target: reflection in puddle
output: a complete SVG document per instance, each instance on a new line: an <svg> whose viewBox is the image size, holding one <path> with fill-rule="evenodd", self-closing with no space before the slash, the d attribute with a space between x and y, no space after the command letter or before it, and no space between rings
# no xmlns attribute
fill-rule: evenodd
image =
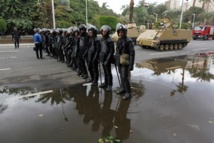
<svg viewBox="0 0 214 143"><path fill-rule="evenodd" d="M213 82L214 76L214 61L212 56L204 56L198 55L196 56L184 56L169 58L154 59L141 62L137 63L136 66L138 68L143 68L146 74L147 72L148 74L146 78L144 75L144 78L153 80L154 81L158 79L162 79L169 82L171 79L171 83L175 84L176 88L172 87L171 95L175 95L175 92L184 93L188 90L188 86L186 84L185 86L185 81L190 82L188 81ZM134 71L138 73L138 70ZM159 82L160 85L163 82Z"/></svg>
<svg viewBox="0 0 214 143"><path fill-rule="evenodd" d="M6 117L10 116L14 116L6 112L3 115L3 111L11 108L7 108L9 104L14 104L14 102L9 102L12 101L6 98L23 97L15 99L25 99L23 100L15 101L17 105L14 106L23 106L17 112L21 111L19 116L26 116L30 112L25 105L30 99L31 108L36 108L41 112L46 109L41 107L41 103L45 106L51 105L54 108L59 107L61 111L65 122L72 122L72 118L75 118L80 121L78 118L82 118L82 121L86 125L91 126L91 131L100 133L102 137L110 136L114 130L117 137L121 139L128 139L131 125L130 119L126 117L129 107L130 101L125 102L120 101L119 96L114 94L114 92L105 92L105 90L95 87L78 85L60 89L53 89L51 93L39 92L44 94L37 96L23 96L23 93L29 95L35 95L35 89L29 88L19 88L21 89L5 87L1 88L1 92L6 100L7 107L3 104L0 105L2 115ZM133 83L136 85L132 88L138 99L144 93L142 89L138 89L138 87L143 87L141 84L140 86L136 83ZM76 116L71 118L69 112L72 108L68 109L71 104L76 106L74 108L81 117ZM45 114L40 114L37 116L41 117L46 116ZM33 124L42 124L38 120ZM49 121L53 118L47 117ZM7 122L2 117L2 121ZM142 94L138 97L136 94ZM65 124L60 122L56 124ZM80 139L74 139L75 142ZM40 90L37 88L36 93ZM54 112L52 108L50 112ZM80 134L78 132L73 134ZM28 124L27 127L32 125ZM18 123L14 121L14 124ZM89 134L85 136L91 136ZM71 126L76 126L75 124ZM13 97L10 96L13 95Z"/></svg>
<svg viewBox="0 0 214 143"><path fill-rule="evenodd" d="M158 142L163 143L169 142L178 143L185 142L192 143L213 142L214 122L213 106L214 98L213 94L214 90L213 85L213 58L209 56L197 56L184 56L172 58L158 59L149 60L137 63L135 69L131 74L131 81L133 96L133 100L125 101L120 100L120 96L115 94L118 84L115 70L113 68L114 83L113 92L107 92L103 89L96 87L91 87L90 84L84 86L80 84L62 88L43 89L27 87L18 87L4 86L0 87L0 127L1 141L6 143L15 142L21 143L26 142L36 143L59 142L67 143L74 142L97 142L100 137L113 136L125 142L145 142L154 143ZM27 95L36 95L30 96L24 97Z"/></svg>

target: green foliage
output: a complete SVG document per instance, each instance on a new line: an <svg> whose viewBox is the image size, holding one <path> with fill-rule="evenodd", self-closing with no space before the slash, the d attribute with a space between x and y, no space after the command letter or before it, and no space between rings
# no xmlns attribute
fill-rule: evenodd
<svg viewBox="0 0 214 143"><path fill-rule="evenodd" d="M7 25L5 20L0 18L0 31L4 31L2 32L6 31L7 27L6 28Z"/></svg>
<svg viewBox="0 0 214 143"><path fill-rule="evenodd" d="M36 27L43 28L41 27L51 28L53 27L52 20L52 10L51 1L49 0L38 0L40 1L34 0L0 0L0 15L3 19L7 19L6 21L8 28L9 29L13 29L14 25L15 26L23 30L32 29ZM56 0L54 1L55 11L56 27L65 28L69 27L73 25L78 25L86 22L85 0L70 0L70 2L64 3L60 3L60 1ZM97 27L99 24L99 17L104 15L108 16L112 16L119 17L118 15L114 13L111 9L109 9L107 4L105 4L101 7L99 7L98 2L94 0L89 0L88 3L88 22L96 25ZM115 27L116 23L114 26Z"/></svg>
<svg viewBox="0 0 214 143"><path fill-rule="evenodd" d="M35 0L27 0L29 1L23 0L0 0L0 17L3 17L3 19L7 19L6 21L8 29L13 29L14 25L15 26L19 28L28 29L32 27L31 15L32 15L33 10L31 6L34 5Z"/></svg>
<svg viewBox="0 0 214 143"><path fill-rule="evenodd" d="M201 17L199 17L200 13L204 13L203 12L202 8L196 7L192 7L190 8L186 11L184 12L183 19L184 22L188 22L191 21L192 23L193 18L192 20L193 16L192 18L193 14L195 14L195 22L199 21L200 19L201 21Z"/></svg>
<svg viewBox="0 0 214 143"><path fill-rule="evenodd" d="M166 18L170 19L171 21L175 22L179 21L181 12L180 10L175 10L177 9L173 10L175 9L171 10L167 10L163 12L163 16Z"/></svg>
<svg viewBox="0 0 214 143"><path fill-rule="evenodd" d="M71 15L67 9L63 6L57 6L56 10L55 11L56 15L55 13L55 18L57 19L56 24L56 26L62 28L66 28L71 27L72 24L71 23L73 19L72 15Z"/></svg>
<svg viewBox="0 0 214 143"><path fill-rule="evenodd" d="M163 13L163 12L167 10L167 9L166 5L162 4L158 5L154 7L153 15L154 13L158 14L158 18L160 19L164 18Z"/></svg>
<svg viewBox="0 0 214 143"><path fill-rule="evenodd" d="M186 23L182 23L181 25L181 29L191 29L191 24ZM178 28L179 27L179 23L173 23L173 27L174 26Z"/></svg>
<svg viewBox="0 0 214 143"><path fill-rule="evenodd" d="M30 20L26 19L18 18L11 19L13 18L7 20L7 25L8 23L9 27L15 27L13 26L23 29L30 29L32 25L32 23Z"/></svg>
<svg viewBox="0 0 214 143"><path fill-rule="evenodd" d="M97 141L100 143L121 143L122 141L121 140L116 138L112 136L106 136L108 137L101 138Z"/></svg>
<svg viewBox="0 0 214 143"><path fill-rule="evenodd" d="M141 0L135 8L134 6L134 11L133 16L134 22L138 25L144 25L148 22L155 22L155 17L154 13L158 14L158 18L162 18L165 16L162 13L167 9L165 5L161 4L160 5L156 5L156 3L151 4L147 7L144 6L145 1L143 0ZM122 14L126 19L126 23L128 22L129 12L129 6L127 5L122 7L123 11Z"/></svg>
<svg viewBox="0 0 214 143"><path fill-rule="evenodd" d="M99 21L99 26L105 25L109 25L111 27L112 31L114 31L117 23L118 23L118 21L116 17L114 16L100 16Z"/></svg>

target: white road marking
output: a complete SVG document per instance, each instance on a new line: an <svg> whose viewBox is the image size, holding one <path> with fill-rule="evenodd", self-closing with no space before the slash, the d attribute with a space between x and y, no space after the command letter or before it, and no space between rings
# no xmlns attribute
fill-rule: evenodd
<svg viewBox="0 0 214 143"><path fill-rule="evenodd" d="M0 71L12 70L10 69L12 68L3 68L5 69L0 69Z"/></svg>
<svg viewBox="0 0 214 143"><path fill-rule="evenodd" d="M0 51L0 53L9 53L20 52L16 50L12 50L10 51Z"/></svg>
<svg viewBox="0 0 214 143"><path fill-rule="evenodd" d="M153 55L158 55L171 54L176 52L160 52L158 53L148 54L152 56Z"/></svg>
<svg viewBox="0 0 214 143"><path fill-rule="evenodd" d="M197 48L199 49L193 49L193 50L197 51L200 50L198 51L203 50L207 50L211 48Z"/></svg>
<svg viewBox="0 0 214 143"><path fill-rule="evenodd" d="M14 56L9 57L5 58L0 58L0 60L7 59L16 59L18 57Z"/></svg>
<svg viewBox="0 0 214 143"><path fill-rule="evenodd" d="M53 91L54 90L50 90L46 91L35 93L30 94L21 96L20 98L19 96L19 99L28 97L42 95L43 94L52 93Z"/></svg>
<svg viewBox="0 0 214 143"><path fill-rule="evenodd" d="M14 48L14 44L0 44L0 48L6 47L10 47L13 46ZM19 47L24 46L31 46L36 44L32 43L26 43L24 44L19 44Z"/></svg>

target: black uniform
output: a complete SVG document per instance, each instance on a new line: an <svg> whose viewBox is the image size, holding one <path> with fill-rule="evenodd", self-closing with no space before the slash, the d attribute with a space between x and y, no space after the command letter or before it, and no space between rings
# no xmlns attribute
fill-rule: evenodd
<svg viewBox="0 0 214 143"><path fill-rule="evenodd" d="M58 58L57 51L57 44L58 46L57 39L58 35L56 31L55 30L53 31L51 37L52 35L52 50L53 56L56 60Z"/></svg>
<svg viewBox="0 0 214 143"><path fill-rule="evenodd" d="M16 30L12 33L12 40L14 40L14 42L15 48L19 48L20 32Z"/></svg>
<svg viewBox="0 0 214 143"><path fill-rule="evenodd" d="M102 89L102 87L106 87L107 85L107 91L111 91L112 89L112 84L113 86L112 79L111 64L113 61L113 56L115 51L114 48L114 44L113 40L109 37L110 31L110 27L106 25L103 25L101 29L101 34L104 29L107 32L105 36L104 34L103 37L101 40L101 48L99 56L99 60L102 65L104 72L105 79L104 84L103 82L100 86Z"/></svg>
<svg viewBox="0 0 214 143"><path fill-rule="evenodd" d="M70 68L71 64L71 60L72 46L72 38L73 40L72 34L68 33L67 32L64 38L65 42L64 50L66 59L67 66L69 66Z"/></svg>
<svg viewBox="0 0 214 143"><path fill-rule="evenodd" d="M96 37L91 37L89 40L88 46L87 57L88 65L88 69L90 73L92 82L92 85L97 85L98 81L99 74L98 67L98 60L100 49L100 42L98 38Z"/></svg>
<svg viewBox="0 0 214 143"><path fill-rule="evenodd" d="M125 32L123 37L118 39L117 43L116 56L116 62L118 66L121 80L121 85L122 89L121 90L117 92L119 94L124 92L124 90L126 94L123 97L123 99L128 99L132 97L131 92L130 84L129 79L129 72L133 70L135 55L134 45L131 39L126 36L127 30L125 26L123 25L119 25L121 26L117 27L117 33L119 33L121 31ZM126 54L127 56L128 54L128 64L122 64L121 61L121 56Z"/></svg>
<svg viewBox="0 0 214 143"><path fill-rule="evenodd" d="M89 40L89 37L87 33L86 32L86 26L83 24L82 23L79 27L80 31L80 36L77 42L78 53L78 57L79 71L78 75L82 75L83 78L86 79L88 78L87 70L85 64L85 60L83 56L84 54L87 50L88 49L87 44ZM81 30L84 30L84 32L81 32Z"/></svg>
<svg viewBox="0 0 214 143"><path fill-rule="evenodd" d="M72 62L71 60L72 64L72 69L75 70L79 69L78 64L78 60L77 56L78 52L78 48L77 45L79 37L79 29L76 27L74 27L73 30L73 34L72 38L73 36L72 41L72 56L71 54Z"/></svg>
<svg viewBox="0 0 214 143"><path fill-rule="evenodd" d="M49 48L50 46L50 42L49 35L50 31L47 30L47 32L46 30L44 34L45 38L45 49L47 53L48 56L50 56L50 52Z"/></svg>

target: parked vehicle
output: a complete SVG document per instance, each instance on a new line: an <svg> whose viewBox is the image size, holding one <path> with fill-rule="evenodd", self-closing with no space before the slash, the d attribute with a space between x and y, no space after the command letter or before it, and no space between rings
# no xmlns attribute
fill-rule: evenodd
<svg viewBox="0 0 214 143"><path fill-rule="evenodd" d="M214 39L214 26L206 25L202 26L198 26L194 27L194 29L192 31L192 36L193 40L200 39L207 40L211 38Z"/></svg>

